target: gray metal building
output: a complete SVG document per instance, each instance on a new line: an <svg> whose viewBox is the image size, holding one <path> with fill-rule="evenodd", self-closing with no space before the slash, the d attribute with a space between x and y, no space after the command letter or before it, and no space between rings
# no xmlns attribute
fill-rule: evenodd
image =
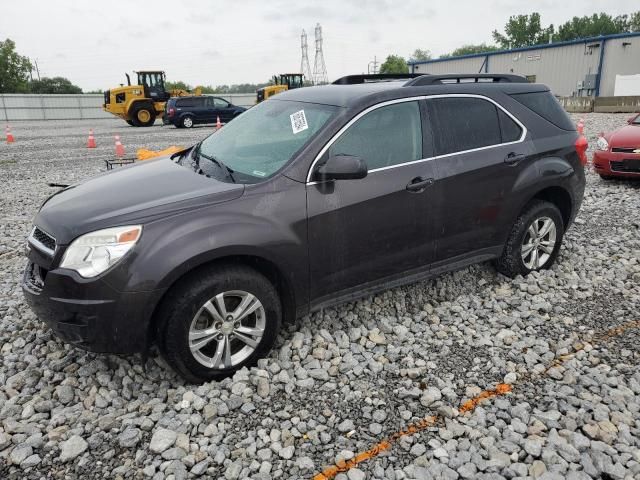
<svg viewBox="0 0 640 480"><path fill-rule="evenodd" d="M640 32L601 36L577 40L540 45L535 46L419 62L409 62L411 72L436 74L447 73L512 73L526 76L530 81L543 83L549 86L554 94L561 96L613 96L616 75L640 74Z"/></svg>

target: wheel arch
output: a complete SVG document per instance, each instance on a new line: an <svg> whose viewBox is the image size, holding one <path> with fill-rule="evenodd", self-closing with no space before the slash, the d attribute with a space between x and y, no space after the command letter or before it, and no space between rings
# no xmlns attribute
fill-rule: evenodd
<svg viewBox="0 0 640 480"><path fill-rule="evenodd" d="M243 265L254 269L263 275L273 284L277 291L281 301L284 322L293 322L297 315L295 292L290 280L274 262L262 256L251 254L230 254L213 259L205 260L182 272L173 279L155 306L147 327L147 348L156 341L159 328L158 319L158 313L163 307L171 292L177 285L200 272L225 265Z"/></svg>
<svg viewBox="0 0 640 480"><path fill-rule="evenodd" d="M571 221L573 213L573 200L568 190L560 186L549 186L539 191L529 199L525 205L534 200L543 200L554 204L560 210L563 220L565 229L567 228Z"/></svg>

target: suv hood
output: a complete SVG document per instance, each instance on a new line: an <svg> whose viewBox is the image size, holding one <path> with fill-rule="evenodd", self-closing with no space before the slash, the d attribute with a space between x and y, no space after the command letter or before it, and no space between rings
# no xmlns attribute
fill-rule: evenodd
<svg viewBox="0 0 640 480"><path fill-rule="evenodd" d="M99 229L114 226L147 222L175 213L231 200L241 196L244 191L244 185L223 182L197 174L191 170L175 163L166 156L129 167L122 167L79 184L71 186L51 196L42 206L34 221L36 225L55 237L58 245L66 245L79 235Z"/></svg>

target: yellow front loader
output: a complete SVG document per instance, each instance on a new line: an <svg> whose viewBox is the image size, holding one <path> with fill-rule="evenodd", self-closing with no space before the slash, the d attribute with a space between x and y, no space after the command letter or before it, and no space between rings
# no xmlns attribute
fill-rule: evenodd
<svg viewBox="0 0 640 480"><path fill-rule="evenodd" d="M104 92L104 100L103 109L108 112L125 120L130 126L145 127L153 125L157 117L161 118L164 113L165 103L171 97L178 96L197 95L201 94L200 88L196 88L195 92L191 93L185 90L165 90L165 71L138 71L137 74L138 78L137 85L131 85L130 75L126 74L127 79L127 86L122 85Z"/></svg>
<svg viewBox="0 0 640 480"><path fill-rule="evenodd" d="M272 85L268 85L257 90L257 103L267 99L274 95L290 89L304 87L303 74L299 73L285 73L287 74L274 75Z"/></svg>

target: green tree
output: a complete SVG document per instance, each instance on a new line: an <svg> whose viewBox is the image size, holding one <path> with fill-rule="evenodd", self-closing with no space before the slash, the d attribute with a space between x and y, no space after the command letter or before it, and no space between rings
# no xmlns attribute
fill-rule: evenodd
<svg viewBox="0 0 640 480"><path fill-rule="evenodd" d="M182 81L177 81L173 82L168 80L165 84L165 88L168 90L180 89L182 90L191 91L192 87L186 83Z"/></svg>
<svg viewBox="0 0 640 480"><path fill-rule="evenodd" d="M411 56L411 60L414 61L424 61L431 60L432 56L430 51L425 49L416 49Z"/></svg>
<svg viewBox="0 0 640 480"><path fill-rule="evenodd" d="M455 57L465 55L483 53L495 51L499 50L498 46L492 45L488 45L485 43L475 45L471 44L461 46L450 53L441 55L440 58L444 58Z"/></svg>
<svg viewBox="0 0 640 480"><path fill-rule="evenodd" d="M379 73L383 74L404 73L409 73L409 68L405 59L400 56L396 55L389 55L381 66Z"/></svg>
<svg viewBox="0 0 640 480"><path fill-rule="evenodd" d="M504 28L504 34L494 30L492 34L495 41L499 44L501 48L515 48L541 44L549 42L549 37L554 31L553 25L546 27L542 27L541 22L540 14L535 12L530 15L518 15L510 17Z"/></svg>
<svg viewBox="0 0 640 480"><path fill-rule="evenodd" d="M31 63L27 57L19 55L15 50L15 43L7 38L4 42L0 40L0 93L19 93L27 91L27 84L32 67Z"/></svg>
<svg viewBox="0 0 640 480"><path fill-rule="evenodd" d="M590 16L574 17L569 21L559 26L556 38L557 41L564 41L595 36L622 33L631 31L631 21L628 15L621 15L614 17L604 12L599 14L595 13ZM638 15L640 12L631 15L631 19Z"/></svg>
<svg viewBox="0 0 640 480"><path fill-rule="evenodd" d="M29 90L31 93L42 94L78 94L82 93L82 89L74 84L69 80L63 77L56 77L52 78L44 77L39 80L34 80L29 83Z"/></svg>
<svg viewBox="0 0 640 480"><path fill-rule="evenodd" d="M636 11L638 12L632 13L629 17L629 31L632 32L636 32L640 31L640 11Z"/></svg>

